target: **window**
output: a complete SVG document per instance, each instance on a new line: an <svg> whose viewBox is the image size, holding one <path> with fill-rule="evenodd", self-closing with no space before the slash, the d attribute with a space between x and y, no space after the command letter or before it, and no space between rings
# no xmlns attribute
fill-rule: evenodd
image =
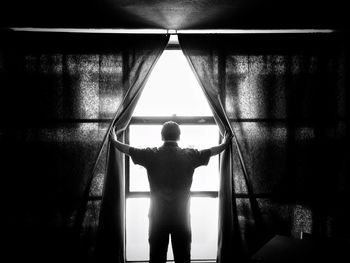
<svg viewBox="0 0 350 263"><path fill-rule="evenodd" d="M181 137L179 143L179 147L190 147L202 149L217 145L219 141L219 132L206 99L181 50L177 49L167 49L163 53L155 67L146 85L139 101L135 109L134 114L127 132L127 139L132 146L141 148L148 147L156 147L162 145L160 132L163 122L173 120L179 123L181 128ZM218 175L218 156L212 156L208 165L196 169L191 190L192 256L192 260L215 260L217 251L218 195L219 180ZM149 186L146 171L143 167L134 164L128 157L126 161L127 172L126 189L127 196L126 207L126 256L128 261L145 261L149 259L148 230ZM168 255L168 261L173 259L171 244L169 242Z"/></svg>

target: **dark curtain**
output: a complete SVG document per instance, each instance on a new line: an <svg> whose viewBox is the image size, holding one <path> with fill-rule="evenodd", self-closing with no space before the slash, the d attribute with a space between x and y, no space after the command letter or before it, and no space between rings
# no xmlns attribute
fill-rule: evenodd
<svg viewBox="0 0 350 263"><path fill-rule="evenodd" d="M158 35L129 35L62 33L45 33L1 31L0 56L0 84L1 88L0 105L0 154L3 203L3 225L2 238L4 242L4 257L15 261L32 259L38 262L87 261L95 241L101 200L107 153L106 135L115 117L130 108L127 104L143 84L154 62L167 42L167 37ZM78 228L80 221L82 228Z"/></svg>
<svg viewBox="0 0 350 263"><path fill-rule="evenodd" d="M108 146L106 171L98 230L97 243L94 258L97 262L116 262L123 263L126 261L125 252L125 188L124 155L109 143L108 138L105 142ZM131 82L123 101L118 110L111 125L110 129L116 129L120 141L124 140L124 132L130 121L132 113L141 94L143 88L151 71L168 43L169 36L158 36L158 42L150 41L146 38L143 39L143 44L148 43L153 49L136 60L131 63L128 77Z"/></svg>
<svg viewBox="0 0 350 263"><path fill-rule="evenodd" d="M332 34L294 34L190 35L184 34L179 36L180 44L215 112L218 100L211 100L219 94L236 138L233 142L231 156L221 158L224 163L221 169L230 168L234 174L230 175L228 170L222 171L221 182L229 185L220 185L220 218L218 262L232 262L236 259L246 260L275 234L299 236L301 232L307 232L317 236L350 237L349 225L345 223L349 218L349 210L345 202L349 194L349 180L345 174L349 174L349 145L348 112L349 95L347 90L349 71L349 56L346 37L341 32ZM215 116L219 126L223 116Z"/></svg>

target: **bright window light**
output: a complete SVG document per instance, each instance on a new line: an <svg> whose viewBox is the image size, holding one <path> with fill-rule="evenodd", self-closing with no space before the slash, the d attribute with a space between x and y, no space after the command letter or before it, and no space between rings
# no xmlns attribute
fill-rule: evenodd
<svg viewBox="0 0 350 263"><path fill-rule="evenodd" d="M187 61L181 50L165 50L155 66L145 86L138 103L137 104L133 116L170 116L174 115L181 116L212 116L212 112L200 86Z"/></svg>
<svg viewBox="0 0 350 263"><path fill-rule="evenodd" d="M215 259L217 251L217 240L218 218L218 198L200 197L192 197L190 210L191 216L192 237L191 254L191 258L198 260ZM126 257L128 261L145 261L149 260L148 227L149 222L148 217L148 210L150 203L149 198L127 198L126 215L127 219L126 224L126 243L127 241ZM173 254L170 240L168 248L167 260L173 260Z"/></svg>
<svg viewBox="0 0 350 263"><path fill-rule="evenodd" d="M164 121L175 115L181 120L181 117L213 117L212 113L204 94L198 82L181 50L165 50L155 66L145 86L134 112L133 117L164 117ZM217 192L219 187L218 156L211 158L208 165L200 167L195 170L191 192L201 192L201 196L191 197L191 210L192 239L191 260L215 260L217 251L218 215L218 198L207 192ZM146 169L141 166L135 165L129 159L128 175L129 189L127 189L126 212L126 257L128 261L149 261L148 229L148 211L150 203L149 195L144 192L149 192L149 186ZM219 131L217 125L199 124L193 122L180 125L181 133L179 147L186 148L205 149L217 145L219 141ZM156 122L149 124L130 124L128 138L131 146L139 148L162 146L161 133L162 122ZM174 260L170 240L168 250L168 260Z"/></svg>

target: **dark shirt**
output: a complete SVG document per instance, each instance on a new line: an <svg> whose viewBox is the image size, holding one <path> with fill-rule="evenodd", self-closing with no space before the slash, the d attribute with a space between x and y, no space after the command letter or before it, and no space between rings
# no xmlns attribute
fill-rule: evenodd
<svg viewBox="0 0 350 263"><path fill-rule="evenodd" d="M147 170L148 178L150 186L151 198L151 206L149 216L153 219L165 219L169 222L175 222L181 219L187 220L189 216L189 203L190 191L194 170L201 165L207 165L211 155L210 149L201 151L187 148L183 149L179 147L176 142L165 142L160 148L148 148L144 149L130 148L129 153L134 163L144 166Z"/></svg>

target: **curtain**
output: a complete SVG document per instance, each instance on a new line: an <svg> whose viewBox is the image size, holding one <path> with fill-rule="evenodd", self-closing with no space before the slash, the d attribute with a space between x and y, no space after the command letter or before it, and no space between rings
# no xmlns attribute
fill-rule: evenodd
<svg viewBox="0 0 350 263"><path fill-rule="evenodd" d="M123 155L118 151L109 143L109 138L104 141L108 144L106 175L105 176L103 194L99 219L99 223L95 258L97 262L118 262L122 263L126 261L125 254L125 184ZM124 132L129 123L134 109L149 75L157 60L165 48L169 40L169 36L158 36L157 38L151 39L144 37L142 41L143 47L147 46L147 52L142 52L138 57L134 57L129 66L129 70L125 76L128 85L127 92L119 108L109 129L116 129L120 140L123 141L124 136Z"/></svg>
<svg viewBox="0 0 350 263"><path fill-rule="evenodd" d="M215 118L222 131L230 129L227 123L231 124L234 135L233 145L230 152L226 151L221 159L221 176L220 193L218 262L231 262L235 260L246 260L275 234L290 235L298 237L301 231L326 236L348 236L350 231L344 220L349 218L349 211L344 203L344 193L349 191L349 184L345 175L349 153L346 146L348 142L348 108L349 96L345 89L349 72L348 53L346 42L343 34L291 34L193 35L181 34L179 38L180 45L195 73L213 109ZM224 107L219 107L221 100ZM341 187L339 181L344 183Z"/></svg>
<svg viewBox="0 0 350 263"><path fill-rule="evenodd" d="M0 108L0 155L2 171L3 191L4 230L3 235L6 244L4 250L13 261L27 260L59 262L70 260L87 261L95 242L107 156L107 134L116 115L120 115L130 108L128 104L142 86L150 70L166 44L168 37L159 35L135 35L76 33L45 33L1 31L0 56L0 81L1 85Z"/></svg>
<svg viewBox="0 0 350 263"><path fill-rule="evenodd" d="M219 196L218 249L217 262L230 262L241 259L241 255L236 252L231 248L235 247L237 252L241 252L241 246L238 222L236 202L232 199L233 189L233 175L232 164L233 146L231 143L228 150L227 148L220 157L220 179ZM221 90L221 84L219 78L217 69L214 60L218 60L207 54L207 50L203 50L201 45L198 45L197 40L193 41L184 35L179 35L179 39L180 45L202 88L207 98L214 115L215 120L218 125L222 135L233 136L239 151L240 151L234 133L222 103L223 98ZM242 159L243 170L245 168L244 163Z"/></svg>

